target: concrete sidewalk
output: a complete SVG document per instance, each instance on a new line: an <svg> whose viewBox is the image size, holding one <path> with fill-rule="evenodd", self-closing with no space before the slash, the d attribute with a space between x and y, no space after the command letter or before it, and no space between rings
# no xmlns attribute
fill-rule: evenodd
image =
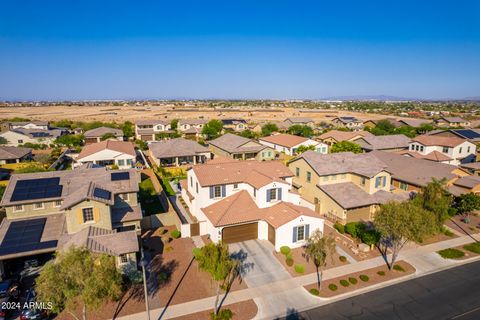
<svg viewBox="0 0 480 320"><path fill-rule="evenodd" d="M230 292L227 297L223 306L234 303L252 299L256 301L274 301L277 296L283 303L288 300L288 305L283 305L280 309L279 306L259 305L262 314L257 314L256 319L269 319L285 316L289 310L294 309L300 311L316 307L359 294L404 281L409 279L454 267L466 263L480 259L477 257L462 261L442 259L435 251L453 247L460 246L472 242L476 239L480 239L480 233L473 236L464 236L440 242L408 249L400 253L398 260L405 260L414 266L417 270L414 275L354 291L340 297L325 299L315 297L309 294L302 286L317 282L315 273L266 284L261 286ZM211 309L214 304L215 297L206 298L179 304L168 307L161 319L166 319L183 316L188 314ZM383 257L378 257L326 270L323 273L323 280L326 280L379 266L385 264ZM139 313L119 318L125 320L146 318L146 313ZM151 310L151 319L158 319L164 308Z"/></svg>

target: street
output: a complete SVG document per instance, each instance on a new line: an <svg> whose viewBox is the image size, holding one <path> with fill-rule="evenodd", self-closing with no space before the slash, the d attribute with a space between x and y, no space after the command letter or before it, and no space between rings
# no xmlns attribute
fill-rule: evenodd
<svg viewBox="0 0 480 320"><path fill-rule="evenodd" d="M377 319L419 319L423 320L432 319L454 319L459 320L480 319L480 262L473 262L465 265L411 280L399 284L344 300L321 307L298 313L294 309L286 319L327 319L331 320L340 319L356 320Z"/></svg>

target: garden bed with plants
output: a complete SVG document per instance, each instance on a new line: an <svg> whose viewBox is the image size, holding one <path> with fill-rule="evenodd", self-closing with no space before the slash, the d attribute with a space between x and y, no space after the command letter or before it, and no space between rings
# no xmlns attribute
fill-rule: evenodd
<svg viewBox="0 0 480 320"><path fill-rule="evenodd" d="M274 252L274 254L277 259L292 276L301 276L305 274L316 273L316 268L312 260L308 261L304 256L304 248L299 248L291 249L288 247L282 247L280 252ZM325 270L334 267L349 264L346 257L340 256L336 251L331 258L327 257L326 262L326 266L321 269Z"/></svg>
<svg viewBox="0 0 480 320"><path fill-rule="evenodd" d="M443 227L441 231L438 233L434 235L427 237L424 241L419 244L421 245L426 245L434 243L451 239L459 237L447 228Z"/></svg>
<svg viewBox="0 0 480 320"><path fill-rule="evenodd" d="M465 220L466 216L464 215L456 215L451 218L444 223L451 228L465 235L470 234L480 233L480 216L477 214L469 214L467 220Z"/></svg>
<svg viewBox="0 0 480 320"><path fill-rule="evenodd" d="M325 234L329 235L335 238L337 245L356 260L360 261L369 259L382 255L375 245L371 245L374 244L378 241L379 235L373 230L366 230L366 224L359 222L355 223L347 223L346 225L342 225L339 223L335 223L333 228L325 225ZM358 245L362 243L363 242L371 246L370 251L366 252L362 252L358 249ZM341 238L345 236L345 239Z"/></svg>
<svg viewBox="0 0 480 320"><path fill-rule="evenodd" d="M313 295L321 297L332 297L370 286L380 283L412 274L416 271L413 266L404 261L398 261L392 270L388 270L387 266L384 265L339 277L323 281L322 281L320 290L318 290L317 283L311 284L304 287Z"/></svg>
<svg viewBox="0 0 480 320"><path fill-rule="evenodd" d="M256 315L258 310L257 306L254 301L251 299L244 301L240 302L222 306L222 309L228 309L232 311L233 315L233 319L238 320L248 320L253 319ZM210 319L210 315L213 311L213 309L190 314L175 318L172 318L172 320L201 320Z"/></svg>
<svg viewBox="0 0 480 320"><path fill-rule="evenodd" d="M480 255L480 244L479 242L475 242L473 243L467 244L465 245L452 248L448 248L437 252L439 255L445 259L462 260L478 256Z"/></svg>

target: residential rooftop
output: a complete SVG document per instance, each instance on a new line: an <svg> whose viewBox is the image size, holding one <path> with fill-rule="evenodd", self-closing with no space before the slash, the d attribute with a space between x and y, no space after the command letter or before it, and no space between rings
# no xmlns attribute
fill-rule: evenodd
<svg viewBox="0 0 480 320"><path fill-rule="evenodd" d="M180 157L196 155L196 154L209 152L208 148L201 145L194 141L182 138L173 138L175 139L165 140L150 143L148 146L155 158L165 158Z"/></svg>
<svg viewBox="0 0 480 320"><path fill-rule="evenodd" d="M290 148L306 142L310 139L307 138L289 134L285 134L281 133L283 134L275 134L265 137L260 138L259 140L263 141L277 145L286 147Z"/></svg>
<svg viewBox="0 0 480 320"><path fill-rule="evenodd" d="M256 152L258 152L266 148L266 147L254 140L242 137L238 135L227 133L213 140L209 141L209 144L218 148L226 151L230 153Z"/></svg>

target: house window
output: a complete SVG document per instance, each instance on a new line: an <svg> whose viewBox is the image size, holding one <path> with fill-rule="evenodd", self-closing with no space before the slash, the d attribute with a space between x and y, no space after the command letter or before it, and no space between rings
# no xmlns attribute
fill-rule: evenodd
<svg viewBox="0 0 480 320"><path fill-rule="evenodd" d="M268 157L271 157L271 151L268 151Z"/></svg>
<svg viewBox="0 0 480 320"><path fill-rule="evenodd" d="M194 178L190 177L190 186L193 187L193 179Z"/></svg>
<svg viewBox="0 0 480 320"><path fill-rule="evenodd" d="M424 151L424 147L422 145L420 148L420 152L423 152Z"/></svg>
<svg viewBox="0 0 480 320"><path fill-rule="evenodd" d="M307 182L311 182L311 172L309 171L307 171Z"/></svg>
<svg viewBox="0 0 480 320"><path fill-rule="evenodd" d="M125 160L123 159L119 159L118 162L118 166L124 166L125 164Z"/></svg>
<svg viewBox="0 0 480 320"><path fill-rule="evenodd" d="M459 148L459 152L461 155L462 151L462 147Z"/></svg>
<svg viewBox="0 0 480 320"><path fill-rule="evenodd" d="M332 180L337 180L337 175L332 175Z"/></svg>
<svg viewBox="0 0 480 320"><path fill-rule="evenodd" d="M236 189L234 190L238 189L238 184L234 184L233 187L233 189Z"/></svg>
<svg viewBox="0 0 480 320"><path fill-rule="evenodd" d="M419 151L419 145L416 145L416 151Z"/></svg>
<svg viewBox="0 0 480 320"><path fill-rule="evenodd" d="M296 176L299 177L300 175L300 168L296 167Z"/></svg>
<svg viewBox="0 0 480 320"><path fill-rule="evenodd" d="M22 205L15 205L14 208L14 212L19 212L24 211L24 206Z"/></svg>
<svg viewBox="0 0 480 320"><path fill-rule="evenodd" d="M89 222L94 221L93 208L84 208L83 210L82 208L83 218L84 223L85 223Z"/></svg>
<svg viewBox="0 0 480 320"><path fill-rule="evenodd" d="M273 189L270 189L270 200L277 200L277 191L274 187Z"/></svg>
<svg viewBox="0 0 480 320"><path fill-rule="evenodd" d="M297 241L305 240L305 226L298 226L297 229Z"/></svg>
<svg viewBox="0 0 480 320"><path fill-rule="evenodd" d="M196 182L196 192L198 195L198 182Z"/></svg>
<svg viewBox="0 0 480 320"><path fill-rule="evenodd" d="M38 203L34 203L34 210L36 210L43 209L44 207L44 203L42 202Z"/></svg>
<svg viewBox="0 0 480 320"><path fill-rule="evenodd" d="M406 183L400 182L400 188L401 190L405 190L405 192L408 188L408 185Z"/></svg>
<svg viewBox="0 0 480 320"><path fill-rule="evenodd" d="M21 140L20 138L18 141L19 144L22 144L23 142L22 138Z"/></svg>
<svg viewBox="0 0 480 320"><path fill-rule="evenodd" d="M125 201L129 201L129 194L127 193L123 193L125 194L120 194L120 198Z"/></svg>
<svg viewBox="0 0 480 320"><path fill-rule="evenodd" d="M365 186L366 180L363 176L361 179L361 185Z"/></svg>
<svg viewBox="0 0 480 320"><path fill-rule="evenodd" d="M214 197L217 198L221 197L222 196L221 191L221 186L214 186Z"/></svg>
<svg viewBox="0 0 480 320"><path fill-rule="evenodd" d="M415 147L415 145L411 145L410 148L410 150L414 151Z"/></svg>
<svg viewBox="0 0 480 320"><path fill-rule="evenodd" d="M375 182L375 188L381 187L380 186L382 182L382 177L376 177Z"/></svg>
<svg viewBox="0 0 480 320"><path fill-rule="evenodd" d="M120 258L120 263L125 264L123 263L128 263L128 255L126 254L122 254L118 257Z"/></svg>
<svg viewBox="0 0 480 320"><path fill-rule="evenodd" d="M470 146L468 146L467 149L467 153L470 153Z"/></svg>
<svg viewBox="0 0 480 320"><path fill-rule="evenodd" d="M324 176L323 179L323 181L328 181L329 180L329 176Z"/></svg>
<svg viewBox="0 0 480 320"><path fill-rule="evenodd" d="M449 149L448 147L443 147L442 150L443 153L448 153Z"/></svg>
<svg viewBox="0 0 480 320"><path fill-rule="evenodd" d="M255 187L253 191L254 191L254 197L256 197L256 191L257 191Z"/></svg>
<svg viewBox="0 0 480 320"><path fill-rule="evenodd" d="M54 207L60 207L62 204L62 200L56 200L54 203Z"/></svg>

